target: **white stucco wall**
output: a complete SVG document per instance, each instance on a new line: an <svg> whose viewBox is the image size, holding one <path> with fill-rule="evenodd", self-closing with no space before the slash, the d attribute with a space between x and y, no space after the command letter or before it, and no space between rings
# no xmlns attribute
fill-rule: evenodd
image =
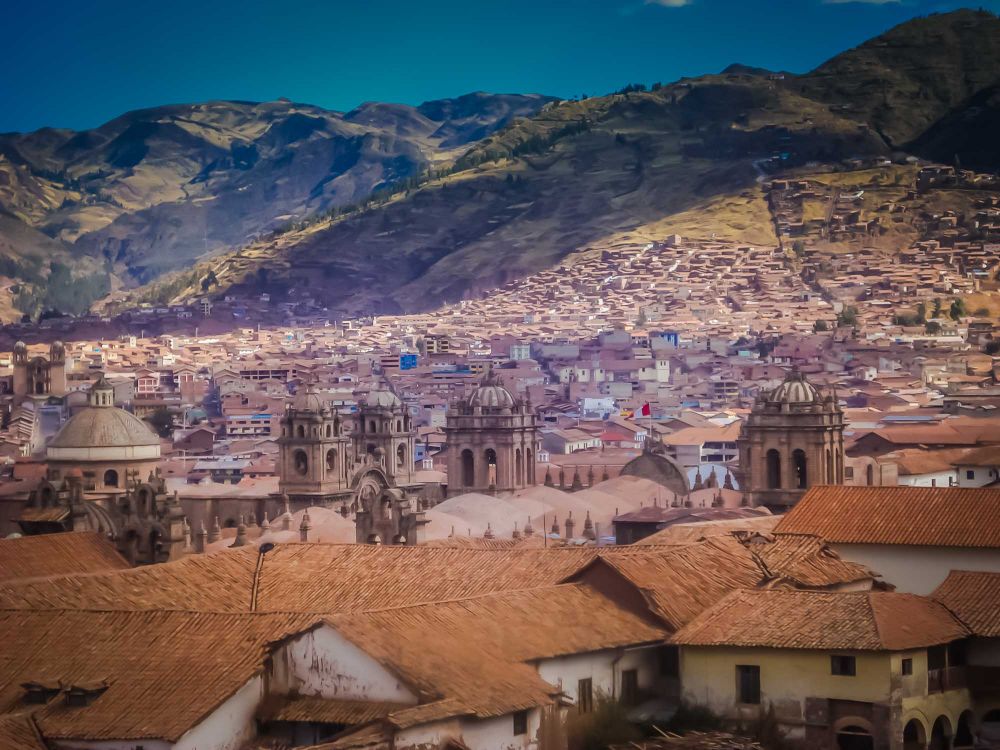
<svg viewBox="0 0 1000 750"><path fill-rule="evenodd" d="M417 703L417 697L400 679L359 648L328 626L322 626L282 646L274 655L271 691L275 693L297 692L304 695L319 695L330 698Z"/></svg>
<svg viewBox="0 0 1000 750"><path fill-rule="evenodd" d="M899 591L925 595L931 593L947 576L951 570L964 570L1000 572L1000 550L947 547L923 547L903 545L861 545L840 543L831 545L842 558L865 565L883 576L884 580L896 586Z"/></svg>
<svg viewBox="0 0 1000 750"><path fill-rule="evenodd" d="M461 722L461 731L462 739L471 750L521 750L532 747L536 747L541 715L539 708L528 711L527 734L517 736L513 735L513 714L484 720L467 719Z"/></svg>
<svg viewBox="0 0 1000 750"><path fill-rule="evenodd" d="M943 471L918 474L899 474L898 479L898 484L905 486L936 487L948 487L958 483L958 473L954 470Z"/></svg>
<svg viewBox="0 0 1000 750"><path fill-rule="evenodd" d="M657 673L656 649L651 647L624 651L610 650L568 656L545 660L538 664L539 675L548 682L558 687L576 703L578 684L581 679L591 679L595 698L601 693L607 696L620 697L621 671L636 668L640 689L652 689ZM615 664L615 659L620 656L619 660Z"/></svg>

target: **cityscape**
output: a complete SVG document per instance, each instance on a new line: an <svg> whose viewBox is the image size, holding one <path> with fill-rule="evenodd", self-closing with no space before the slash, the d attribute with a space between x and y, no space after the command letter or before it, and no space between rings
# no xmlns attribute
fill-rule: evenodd
<svg viewBox="0 0 1000 750"><path fill-rule="evenodd" d="M544 1L534 9L539 28L555 28L550 54L580 53L579 69L555 73L512 59L501 80L485 61L505 48L511 23L483 28L469 72L525 92L423 99L425 80L399 105L374 100L344 108L361 83L389 92L379 64L333 83L304 69L293 99L268 95L275 78L247 62L245 83L213 54L192 51L191 75L152 69L145 92L67 24L86 11L107 24L95 40L119 35L125 6L87 11L59 2L60 22L23 7L8 67L19 81L0 102L0 252L0 750L947 750L1000 748L1000 8L808 0L764 34L813 41L814 51L700 43L711 19L729 36L749 8L724 0L653 1L581 11L571 23ZM610 41L615 76L625 59L664 80L578 94L600 68L567 40L600 27L662 35L693 60L724 58L695 75L657 49L629 59L623 40ZM411 8L386 0L383 19L346 4L293 3L312 24L301 43L365 36L407 49ZM27 84L28 49L45 23L87 80L120 75L123 87L53 107L48 64ZM177 10L134 12L153 28L143 64L159 59L166 44L203 38ZM461 83L463 75L419 57L412 74ZM261 32L278 9L253 2L258 17L232 21ZM448 40L448 29L421 29L429 43ZM460 10L441 2L446 28ZM316 57L338 65L342 49Z"/></svg>

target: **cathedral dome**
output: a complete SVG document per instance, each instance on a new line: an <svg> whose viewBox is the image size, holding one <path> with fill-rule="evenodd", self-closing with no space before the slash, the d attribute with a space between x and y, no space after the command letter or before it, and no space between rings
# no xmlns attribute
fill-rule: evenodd
<svg viewBox="0 0 1000 750"><path fill-rule="evenodd" d="M145 422L132 414L114 405L114 388L102 375L91 388L89 405L69 419L56 434L48 445L50 458L64 450L83 449L107 449L156 448L155 453L159 454L160 439Z"/></svg>
<svg viewBox="0 0 1000 750"><path fill-rule="evenodd" d="M806 380L802 374L797 372L791 372L785 380L767 396L768 403L787 404L802 404L817 403L821 401L820 395L816 388Z"/></svg>
<svg viewBox="0 0 1000 750"><path fill-rule="evenodd" d="M49 444L49 448L105 448L112 447L159 446L161 441L142 420L120 408L114 407L89 406L70 418L57 433Z"/></svg>
<svg viewBox="0 0 1000 750"><path fill-rule="evenodd" d="M507 389L502 386L494 384L486 384L478 387L472 394L469 399L468 405L471 407L478 407L491 409L512 408L515 406L515 401L513 396Z"/></svg>
<svg viewBox="0 0 1000 750"><path fill-rule="evenodd" d="M384 389L374 389L369 391L364 400L365 406L374 408L393 409L400 408L402 405L398 396L391 391Z"/></svg>

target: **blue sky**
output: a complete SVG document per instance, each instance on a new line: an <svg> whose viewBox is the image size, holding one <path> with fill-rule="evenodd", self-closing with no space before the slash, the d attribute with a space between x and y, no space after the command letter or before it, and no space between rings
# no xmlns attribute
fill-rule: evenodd
<svg viewBox="0 0 1000 750"><path fill-rule="evenodd" d="M415 103L477 90L545 93L560 96L606 93L629 82L671 81L681 76L715 72L732 62L800 72L913 16L949 10L971 4L941 0L767 0L328 0L324 2L301 0L5 0L0 5L0 25L6 29L0 51L0 132L48 127L92 128L125 111L158 104L223 99L271 100L282 96L343 111L369 100ZM973 5L998 12L1000 0L977 0Z"/></svg>

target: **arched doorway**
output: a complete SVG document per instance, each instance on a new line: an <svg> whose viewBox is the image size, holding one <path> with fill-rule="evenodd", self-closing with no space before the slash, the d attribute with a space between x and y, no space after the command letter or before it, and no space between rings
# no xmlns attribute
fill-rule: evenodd
<svg viewBox="0 0 1000 750"><path fill-rule="evenodd" d="M869 486L874 486L874 468L872 464L869 464L866 469L866 484Z"/></svg>
<svg viewBox="0 0 1000 750"><path fill-rule="evenodd" d="M487 471L487 485L494 488L497 484L497 478L498 472L496 451L492 448L487 448L484 453L484 457Z"/></svg>
<svg viewBox="0 0 1000 750"><path fill-rule="evenodd" d="M829 447L826 451L826 484L836 484L834 464L833 459L833 455Z"/></svg>
<svg viewBox="0 0 1000 750"><path fill-rule="evenodd" d="M950 750L953 732L950 720L946 716L942 715L935 720L932 730L928 750Z"/></svg>
<svg viewBox="0 0 1000 750"><path fill-rule="evenodd" d="M766 454L767 482L768 488L773 489L777 489L781 487L781 459L779 451L775 449L769 449Z"/></svg>
<svg viewBox="0 0 1000 750"><path fill-rule="evenodd" d="M519 487L524 485L524 470L522 453L520 448L515 449L515 481L517 486Z"/></svg>
<svg viewBox="0 0 1000 750"><path fill-rule="evenodd" d="M912 719L904 726L903 737L903 746L904 750L925 750L926 746L926 732L922 723L917 719Z"/></svg>
<svg viewBox="0 0 1000 750"><path fill-rule="evenodd" d="M109 469L104 473L103 482L106 487L119 487L119 476L117 471L113 469Z"/></svg>
<svg viewBox="0 0 1000 750"><path fill-rule="evenodd" d="M973 724L974 718L972 712L967 710L960 715L957 726L954 739L953 746L956 750L963 748L972 748L974 745Z"/></svg>
<svg viewBox="0 0 1000 750"><path fill-rule="evenodd" d="M868 730L861 726L857 725L848 725L838 730L836 734L837 744L838 750L874 750L874 739Z"/></svg>
<svg viewBox="0 0 1000 750"><path fill-rule="evenodd" d="M474 456L472 450L466 449L461 452L461 479L463 487L471 487L475 485L474 462Z"/></svg>
<svg viewBox="0 0 1000 750"><path fill-rule="evenodd" d="M397 467L402 470L406 468L406 447L401 444L397 448Z"/></svg>
<svg viewBox="0 0 1000 750"><path fill-rule="evenodd" d="M808 485L807 461L805 452L801 449L795 449L792 455L794 471L795 486L799 489L806 489Z"/></svg>
<svg viewBox="0 0 1000 750"><path fill-rule="evenodd" d="M337 453L335 449L331 449L327 451L326 458L326 465L328 472L335 473L337 468Z"/></svg>

